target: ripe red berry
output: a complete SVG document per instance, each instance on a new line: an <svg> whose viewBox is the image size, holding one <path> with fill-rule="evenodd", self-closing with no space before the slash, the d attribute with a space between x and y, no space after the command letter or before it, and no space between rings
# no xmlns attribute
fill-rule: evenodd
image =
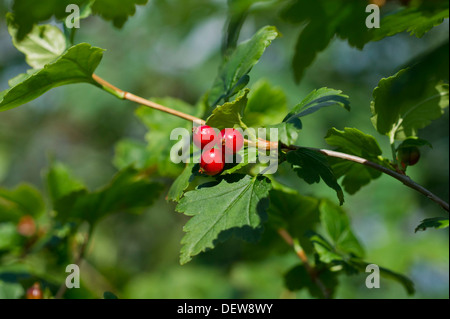
<svg viewBox="0 0 450 319"><path fill-rule="evenodd" d="M193 137L193 141L195 145L201 149L203 149L205 146L214 141L217 140L217 136L213 128L207 125L205 125L194 128Z"/></svg>
<svg viewBox="0 0 450 319"><path fill-rule="evenodd" d="M403 167L415 165L419 160L420 158L420 151L417 147L413 146L409 147L400 148L398 151L398 159L401 163Z"/></svg>
<svg viewBox="0 0 450 319"><path fill-rule="evenodd" d="M244 144L244 140L242 135L239 130L237 130L233 128L226 128L221 131L222 143L225 149L229 151L229 152L236 153L241 150Z"/></svg>
<svg viewBox="0 0 450 319"><path fill-rule="evenodd" d="M218 149L214 148L212 149L204 150L202 154L200 164L200 168L199 172L212 176L219 174L223 170L224 166L224 160L222 151Z"/></svg>
<svg viewBox="0 0 450 319"><path fill-rule="evenodd" d="M43 299L43 295L40 284L37 282L33 284L33 286L27 289L26 296L27 299Z"/></svg>

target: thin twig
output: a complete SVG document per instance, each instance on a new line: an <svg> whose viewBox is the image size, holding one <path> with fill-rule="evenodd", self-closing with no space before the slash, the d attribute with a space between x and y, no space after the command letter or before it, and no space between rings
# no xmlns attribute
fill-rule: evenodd
<svg viewBox="0 0 450 319"><path fill-rule="evenodd" d="M162 111L176 116L196 123L201 125L205 123L205 121L199 118L167 107L154 102L135 95L131 93L122 90L114 86L108 82L93 73L92 78L103 87L108 88L108 91L112 93L111 90L116 93L115 95L123 99L147 106L148 107Z"/></svg>
<svg viewBox="0 0 450 319"><path fill-rule="evenodd" d="M285 228L279 228L278 232L282 239L289 245L294 248L296 254L302 262L311 279L318 287L326 299L330 299L331 297L329 289L327 288L318 276L315 268L310 264L307 256L304 251L301 247L291 236Z"/></svg>
<svg viewBox="0 0 450 319"><path fill-rule="evenodd" d="M386 174L400 181L405 185L419 192L438 204L445 210L449 213L449 204L437 196L427 189L413 181L410 177L407 176L368 160L357 156L351 155L344 153L323 149L314 148L306 147L308 149L316 151L321 153L327 156L338 158L354 162L373 168Z"/></svg>
<svg viewBox="0 0 450 319"><path fill-rule="evenodd" d="M305 148L319 152L327 156L339 158L371 167L388 175L400 181L405 185L421 193L441 206L445 210L449 213L449 204L425 188L415 182L407 176L360 157L339 152L323 149L305 147ZM164 106L122 90L114 86L98 76L93 74L92 78L107 91L122 99L126 99L146 106L155 109L174 115L201 125L205 124L205 121L199 118ZM278 143L267 141L259 138L257 141L244 140L245 145L256 147L264 149L278 148ZM280 145L288 150L295 150L300 148L300 146L288 146Z"/></svg>

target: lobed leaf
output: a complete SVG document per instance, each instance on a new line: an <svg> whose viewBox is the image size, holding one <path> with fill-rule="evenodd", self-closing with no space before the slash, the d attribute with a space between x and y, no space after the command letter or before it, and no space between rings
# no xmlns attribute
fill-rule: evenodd
<svg viewBox="0 0 450 319"><path fill-rule="evenodd" d="M210 116L206 119L206 124L214 128L221 130L225 128L232 128L236 125L241 125L242 121L243 114L248 101L247 97L249 90L245 88L233 102L228 102L215 108Z"/></svg>
<svg viewBox="0 0 450 319"><path fill-rule="evenodd" d="M281 114L287 113L287 99L285 94L281 88L272 86L267 80L260 80L251 87L251 90L248 96L248 102L244 112L243 121L250 127L256 127L270 124L282 121L283 118Z"/></svg>
<svg viewBox="0 0 450 319"><path fill-rule="evenodd" d="M195 190L187 192L177 205L176 210L183 213L188 216L193 216L183 228L186 233L181 242L183 246L181 250L180 263L184 264L190 261L192 257L209 248L213 248L218 240L223 240L230 236L233 230L246 234L245 233L261 227L262 222L266 217L267 199L271 186L270 180L262 176L252 177L246 175L244 176L239 176L240 180L223 180L217 185L210 187L200 187Z"/></svg>
<svg viewBox="0 0 450 319"><path fill-rule="evenodd" d="M403 69L391 77L383 78L373 92L373 100L371 104L372 117L372 121L375 127L380 134L387 135L398 140L402 140L409 137L417 136L418 130L427 126L434 120L440 118L448 106L449 102L448 84L444 84L449 80L448 61L449 52L448 43L440 46L431 52L420 58L412 67Z"/></svg>
<svg viewBox="0 0 450 319"><path fill-rule="evenodd" d="M444 20L449 17L449 2L445 0L435 0L433 1L420 1L419 5L413 4L407 7L402 8L395 13L385 15L380 22L380 28L373 30L371 41L377 41L389 36L392 36L401 32L407 32L412 36L420 38L434 27L441 24Z"/></svg>
<svg viewBox="0 0 450 319"><path fill-rule="evenodd" d="M409 6L399 8L392 12L388 12L381 17L380 28L368 29L365 22L370 13L366 13L367 2L361 1L331 0L310 1L306 0L295 0L290 2L282 11L281 17L291 23L306 25L299 34L295 48L293 63L294 75L297 82L301 80L307 67L311 65L319 52L324 51L335 36L347 40L351 46L361 49L368 43L372 41L378 41L382 39L405 31L418 37L422 37L427 32L444 21L449 15L449 4L447 0L425 1L412 2Z"/></svg>
<svg viewBox="0 0 450 319"><path fill-rule="evenodd" d="M14 46L21 52L25 54L27 63L34 69L42 69L47 64L56 60L59 56L63 54L66 49L66 40L64 34L56 26L48 25L34 26L32 30L20 41L16 40L17 30L13 25L11 15L7 15L8 26L8 30L12 38Z"/></svg>
<svg viewBox="0 0 450 319"><path fill-rule="evenodd" d="M215 80L212 88L209 94L208 103L212 111L222 100L226 102L235 94L239 92L249 81L248 74L261 57L265 50L279 34L275 27L267 26L262 28L250 39L238 45L236 49L226 58L219 70L219 73Z"/></svg>

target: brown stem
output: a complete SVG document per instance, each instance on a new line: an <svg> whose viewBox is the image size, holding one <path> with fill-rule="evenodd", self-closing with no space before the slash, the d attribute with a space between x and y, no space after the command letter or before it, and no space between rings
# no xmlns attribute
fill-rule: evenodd
<svg viewBox="0 0 450 319"><path fill-rule="evenodd" d="M148 107L162 111L167 113L196 123L201 125L205 123L205 121L199 118L167 107L154 102L135 95L131 93L122 90L114 86L108 82L101 78L95 74L93 74L92 77L97 83L106 88L110 91L112 90L115 94L114 95L133 102L144 105Z"/></svg>
<svg viewBox="0 0 450 319"><path fill-rule="evenodd" d="M303 249L299 245L295 245L295 241L286 229L280 228L278 232L282 239L289 245L294 248L296 254L302 262L311 279L318 287L326 299L330 299L331 297L329 291L321 280L318 276L316 270L309 262L308 258Z"/></svg>
<svg viewBox="0 0 450 319"><path fill-rule="evenodd" d="M355 162L375 169L393 177L400 181L405 185L421 193L441 206L445 210L449 213L449 204L422 186L416 183L407 176L360 157L339 152L323 149L305 147L305 148L319 152L327 156L339 158L346 160ZM205 124L205 121L199 118L164 106L122 90L114 86L93 73L92 78L106 90L120 98L132 101L146 106L155 109L174 115L201 125ZM259 146L268 150L271 148L278 148L278 142L272 142L261 139L256 140L258 141L244 140L244 143L249 146L257 147ZM301 148L298 146L286 146L282 145L282 147L288 150L295 150Z"/></svg>
<svg viewBox="0 0 450 319"><path fill-rule="evenodd" d="M340 158L346 160L351 161L373 168L386 174L400 181L405 185L419 192L438 204L445 210L449 213L449 204L431 192L427 189L413 181L410 177L407 176L368 160L360 157L339 152L330 150L307 147L304 148L316 151L330 157ZM289 148L300 148L298 147L291 147Z"/></svg>

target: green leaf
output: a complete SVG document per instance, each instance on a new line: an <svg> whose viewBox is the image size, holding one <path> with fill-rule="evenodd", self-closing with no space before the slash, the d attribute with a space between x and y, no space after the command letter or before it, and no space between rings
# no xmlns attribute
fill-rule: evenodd
<svg viewBox="0 0 450 319"><path fill-rule="evenodd" d="M449 15L447 0L427 1L419 1L394 11L384 13L380 22L380 28L370 29L366 27L366 20L369 15L366 11L367 2L361 1L333 0L310 1L306 0L296 0L290 2L282 11L282 18L292 23L306 25L300 32L295 48L295 53L293 59L293 66L295 78L298 83L301 79L307 67L312 64L319 52L325 50L335 36L347 40L350 45L362 49L369 41L377 41L389 36L406 31L413 35L420 37L435 26L441 24Z"/></svg>
<svg viewBox="0 0 450 319"><path fill-rule="evenodd" d="M273 189L270 193L270 205L268 211L269 217L269 221L272 220L268 225L277 229L282 228L286 229L291 236L299 240L300 244L306 252L312 252L312 246L310 241L307 236L308 231L312 231L319 222L319 205L320 201L316 198L304 196L295 191L289 192L277 189Z"/></svg>
<svg viewBox="0 0 450 319"><path fill-rule="evenodd" d="M391 77L385 78L380 81L377 88L373 91L373 100L371 104L372 115L372 122L379 133L390 136L393 139L402 140L408 137L417 136L419 130L429 125L432 121L441 117L445 109L448 105L449 96L448 89L448 84L444 84L442 81L448 82L449 77L448 64L449 49L448 42L423 57L410 68L403 69Z"/></svg>
<svg viewBox="0 0 450 319"><path fill-rule="evenodd" d="M298 83L303 78L306 68L311 65L316 58L318 53L326 49L334 35L334 30L329 24L320 21L318 22L311 22L300 33L296 43L292 66L294 73L295 81Z"/></svg>
<svg viewBox="0 0 450 319"><path fill-rule="evenodd" d="M373 180L378 178L383 174L379 171L371 168L361 164L356 163L346 160L335 158L330 158L329 161L334 172L336 177L338 179L344 176L341 183L347 193L354 194L358 191L364 186L368 184ZM385 162L383 166L387 165ZM377 159L375 162L379 162Z"/></svg>
<svg viewBox="0 0 450 319"><path fill-rule="evenodd" d="M331 243L326 240L323 236L312 231L310 231L307 235L313 246L315 252L318 256L320 261L326 264L333 263L339 263L344 262L344 256L335 250Z"/></svg>
<svg viewBox="0 0 450 319"><path fill-rule="evenodd" d="M229 0L228 3L228 16L222 40L222 52L225 54L236 47L240 33L242 27L248 15L250 6L252 5L253 1Z"/></svg>
<svg viewBox="0 0 450 319"><path fill-rule="evenodd" d="M240 94L233 102L228 102L215 108L210 116L206 119L206 124L214 128L221 130L224 128L232 128L236 125L240 125L242 122L242 117L248 100L247 97L249 90L245 88Z"/></svg>
<svg viewBox="0 0 450 319"><path fill-rule="evenodd" d="M157 199L161 191L161 185L155 182L149 181L147 177L141 174L132 168L128 168L118 173L106 187L91 193L84 189L76 190L58 199L54 204L54 210L58 212L57 218L64 221L69 220L85 220L93 224L106 215L122 211L130 211L149 206Z"/></svg>
<svg viewBox="0 0 450 319"><path fill-rule="evenodd" d="M343 91L326 88L325 87L313 91L290 111L288 115L283 119L283 122L290 123L297 127L295 128L302 129L302 124L300 120L301 117L314 113L322 108L337 105L343 107L347 110L350 111L348 96L342 94Z"/></svg>
<svg viewBox="0 0 450 319"><path fill-rule="evenodd" d="M449 2L446 0L439 0L435 1L420 1L418 5L413 3L410 5L401 9L394 13L385 15L380 22L380 28L373 29L372 41L377 41L389 36L391 36L401 32L409 32L411 36L415 36L420 38L427 32L444 21L444 19L449 17Z"/></svg>
<svg viewBox="0 0 450 319"><path fill-rule="evenodd" d="M121 0L96 0L93 5L92 8L93 13L100 15L103 18L107 20L112 20L115 27L121 28L125 23L128 19L129 16L133 16L135 14L137 5L145 5L149 0L129 0L125 1Z"/></svg>
<svg viewBox="0 0 450 319"><path fill-rule="evenodd" d="M208 101L212 111L222 100L226 102L249 82L248 74L261 57L265 50L279 34L275 27L267 26L262 28L250 39L238 45L232 54L226 58L219 70L219 74L215 80L212 88L209 94Z"/></svg>
<svg viewBox="0 0 450 319"><path fill-rule="evenodd" d="M66 18L71 13L66 11L66 7L70 4L78 5L80 8L84 8L90 0L42 0L38 1L32 0L15 0L12 6L13 16L13 22L18 31L16 37L19 42L24 39L27 34L32 31L34 25L52 18L53 16L61 20Z"/></svg>
<svg viewBox="0 0 450 319"><path fill-rule="evenodd" d="M300 148L294 151L290 151L287 155L287 160L292 166L297 173L298 176L310 184L317 183L322 179L329 187L335 190L341 205L344 203L344 195L342 190L337 181L332 169L329 164L326 156L316 151L304 148Z"/></svg>
<svg viewBox="0 0 450 319"><path fill-rule="evenodd" d="M1 253L5 251L9 251L22 244L20 236L17 230L17 226L15 222L0 222L0 255L1 257ZM1 216L1 220L5 220L4 216Z"/></svg>
<svg viewBox="0 0 450 319"><path fill-rule="evenodd" d="M218 240L222 240L231 235L230 231L239 229L245 233L247 228L248 230L260 228L262 222L265 218L265 212L267 204L266 199L271 188L271 184L269 180L263 176L251 177L246 175L237 180L223 180L217 185L210 187L202 187L186 193L177 206L176 210L192 217L183 228L186 233L182 240L183 245L181 252L180 263L184 264L190 261L192 257L209 248L213 248Z"/></svg>
<svg viewBox="0 0 450 319"><path fill-rule="evenodd" d="M350 45L362 48L362 44L366 42L370 35L368 30L365 26L365 21L366 17L365 8L367 4L361 1L331 0L314 1L300 0L290 2L282 12L282 17L290 22L301 24L307 23L306 27L301 30L295 48L295 53L293 59L293 66L295 78L298 83L301 79L306 69L315 59L318 53L325 49L336 35L343 39L347 39Z"/></svg>
<svg viewBox="0 0 450 319"><path fill-rule="evenodd" d="M176 179L171 186L168 193L167 199L173 201L178 202L181 198L183 196L184 192L189 185L191 179L193 175L192 171L195 165L195 164L191 162L192 163L188 163L183 171Z"/></svg>
<svg viewBox="0 0 450 319"><path fill-rule="evenodd" d="M8 14L7 18L8 24L8 30L11 35L14 46L21 52L25 54L27 63L34 69L41 69L47 64L57 59L62 54L63 54L66 48L66 40L63 33L55 26L49 25L34 26L30 33L27 34L23 40L19 41L16 40L17 30L13 25L11 21L12 17Z"/></svg>
<svg viewBox="0 0 450 319"><path fill-rule="evenodd" d="M91 13L99 15L106 20L111 20L116 27L122 27L129 17L135 14L137 5L145 5L149 0L130 0L126 1L116 0L89 0L41 0L37 2L34 0L14 0L13 6L14 22L18 28L18 40L22 40L32 29L35 24L51 19L53 16L60 20L64 19L72 12L66 12L66 7L70 4L74 4L80 6L80 18L84 18Z"/></svg>
<svg viewBox="0 0 450 319"><path fill-rule="evenodd" d="M285 285L290 291L298 291L306 288L308 290L312 297L319 298L324 298L323 293L315 281L313 281L310 274L306 270L304 265L297 265L292 268L284 275L284 279ZM325 287L331 297L334 295L336 288L338 284L337 273L331 271L327 269L324 269L317 273L317 279L319 279Z"/></svg>
<svg viewBox="0 0 450 319"><path fill-rule="evenodd" d="M331 127L326 136L325 139L329 145L337 147L337 150L344 153L361 157L381 165L383 164L380 158L382 152L376 140L370 135L364 133L354 128L344 128L344 132ZM369 167L360 164L342 159L332 158L330 162L335 174L338 179L343 176L342 184L344 188L349 194L353 194L359 190L362 186L366 185L372 180L381 176L381 172Z"/></svg>
<svg viewBox="0 0 450 319"><path fill-rule="evenodd" d="M224 169L221 174L222 175L232 174L238 171L244 167L252 163L257 163L258 151L257 149L244 148L234 155L239 158L240 162L237 162L237 159L235 159L234 163L225 163L225 165Z"/></svg>
<svg viewBox="0 0 450 319"><path fill-rule="evenodd" d="M34 69L30 69L26 71L28 72L26 73L22 73L13 78L8 81L8 85L11 87L13 87L23 82L30 77L35 73L39 71L40 70ZM3 97L0 93L0 99L4 98ZM7 93L7 89L6 91L2 91L6 94Z"/></svg>
<svg viewBox="0 0 450 319"><path fill-rule="evenodd" d="M250 127L255 127L262 126L274 123L281 122L283 118L282 114L287 113L287 99L285 94L281 88L272 86L267 80L260 80L251 87L251 90L248 96L248 102L244 113L243 122L247 124Z"/></svg>
<svg viewBox="0 0 450 319"><path fill-rule="evenodd" d="M397 150L401 149L402 148L416 147L429 146L431 149L432 147L431 143L426 140L418 138L419 137L409 137L403 141L397 146Z"/></svg>
<svg viewBox="0 0 450 319"><path fill-rule="evenodd" d="M13 87L3 92L3 96L0 100L0 112L11 109L26 103L38 97L53 88L68 84L85 82L97 85L92 78L92 74L100 62L103 53L103 49L92 47L88 43L83 43L72 47L65 52L62 56L53 62L48 64L43 68L25 79L24 81L17 84Z"/></svg>
<svg viewBox="0 0 450 319"><path fill-rule="evenodd" d="M15 283L11 283L0 280L0 299L18 299L22 297L25 293L24 289L21 284Z"/></svg>
<svg viewBox="0 0 450 319"><path fill-rule="evenodd" d="M118 164L122 167L132 164L139 168L148 168L155 169L160 176L169 177L177 177L183 169L182 165L173 163L170 157L170 152L172 147L178 141L170 140L172 130L178 128L184 128L190 131L192 128L192 123L183 119L174 116L157 110L142 106L136 110L136 116L142 121L149 131L145 137L147 144L144 149L141 143L137 142L121 142L116 149L117 153L114 162ZM190 114L194 114L199 111L191 105L178 99L172 98L152 98L152 101L173 109ZM134 152L129 155L129 151Z"/></svg>
<svg viewBox="0 0 450 319"><path fill-rule="evenodd" d="M320 220L326 235L325 237L313 231L309 231L306 235L312 243L314 250L317 254L320 261L326 264L335 264L344 266L347 265L352 258L360 258L364 256L364 250L355 236L352 231L349 219L343 210L339 207L326 200L322 200L319 207L320 213ZM351 267L347 267L347 270L354 272Z"/></svg>
<svg viewBox="0 0 450 319"><path fill-rule="evenodd" d="M277 129L278 131L278 137L279 141L285 145L295 145L297 140L298 140L300 128L298 128L299 124L301 127L300 120L297 120L300 122L297 122L297 126L292 123L287 123L283 122L278 124L272 125L267 126L268 129L273 128ZM269 130L268 133L270 132Z"/></svg>
<svg viewBox="0 0 450 319"><path fill-rule="evenodd" d="M7 221L11 221L18 222L21 217L25 215L36 217L40 216L45 210L45 204L41 194L36 188L31 185L26 184L22 184L11 190L0 188L0 222Z"/></svg>
<svg viewBox="0 0 450 319"><path fill-rule="evenodd" d="M428 228L432 227L438 229L448 228L449 226L449 218L443 217L436 217L434 218L430 218L422 220L420 224L416 227L415 232L420 231L424 231Z"/></svg>
<svg viewBox="0 0 450 319"><path fill-rule="evenodd" d="M320 219L326 233L330 239L335 251L342 253L359 257L364 257L364 251L359 242L352 231L349 219L345 212L339 207L324 199L321 203L319 208L320 212Z"/></svg>
<svg viewBox="0 0 450 319"><path fill-rule="evenodd" d="M142 142L129 139L121 139L115 146L115 152L113 162L116 168L121 169L131 166L137 169L142 169L147 168L150 164L151 152L147 148L147 144Z"/></svg>
<svg viewBox="0 0 450 319"><path fill-rule="evenodd" d="M382 153L378 143L375 138L370 135L366 134L355 128L344 128L344 131L337 130L336 128L331 128L326 135L325 139L328 144L339 148L345 152L353 155L360 156L375 158L381 155Z"/></svg>
<svg viewBox="0 0 450 319"><path fill-rule="evenodd" d="M86 190L86 188L83 183L73 176L72 172L63 164L59 162L55 162L51 164L48 170L45 174L45 178L50 197L54 203L61 198L70 194L71 193L79 191Z"/></svg>

